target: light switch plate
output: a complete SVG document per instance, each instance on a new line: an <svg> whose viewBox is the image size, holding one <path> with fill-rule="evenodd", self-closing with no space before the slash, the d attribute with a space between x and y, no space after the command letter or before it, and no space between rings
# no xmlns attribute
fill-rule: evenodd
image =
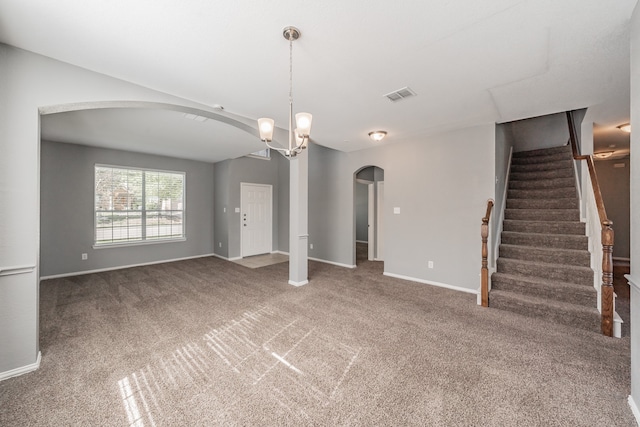
<svg viewBox="0 0 640 427"><path fill-rule="evenodd" d="M240 213L240 208L236 207L235 209L235 213Z"/></svg>
<svg viewBox="0 0 640 427"><path fill-rule="evenodd" d="M394 207L394 214L400 214L401 210L400 211L400 207Z"/></svg>

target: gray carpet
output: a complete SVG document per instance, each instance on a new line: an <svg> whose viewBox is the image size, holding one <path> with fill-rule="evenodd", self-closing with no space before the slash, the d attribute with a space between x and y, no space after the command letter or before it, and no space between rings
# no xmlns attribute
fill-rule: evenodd
<svg viewBox="0 0 640 427"><path fill-rule="evenodd" d="M573 158L570 145L559 147L513 153L506 203L505 217L497 262L497 270L492 276L492 286L489 297L489 307L510 311L527 316L546 319L569 326L597 332L601 330L601 318L597 308L597 293L593 286L594 271L590 267L591 258L584 223L580 222L579 203L574 174Z"/></svg>
<svg viewBox="0 0 640 427"><path fill-rule="evenodd" d="M333 425L508 426L629 426L635 423L626 401L629 390L629 340L605 338L598 333L558 325L508 312L478 307L475 295L384 277L381 263L367 262L359 256L357 270L310 262L310 284L299 288L287 285L288 263L250 269L212 257L46 281L41 284L41 369L0 383L0 426L76 425L93 426Z"/></svg>

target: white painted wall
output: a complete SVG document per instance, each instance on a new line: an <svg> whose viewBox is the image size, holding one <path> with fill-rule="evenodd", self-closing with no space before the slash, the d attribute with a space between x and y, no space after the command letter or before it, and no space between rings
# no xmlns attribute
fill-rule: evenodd
<svg viewBox="0 0 640 427"><path fill-rule="evenodd" d="M39 255L39 153L40 149L39 108L70 103L109 101L143 101L169 103L209 110L207 107L89 71L21 50L0 44L0 154L0 249L0 269L19 266L37 266L32 270L19 274L0 276L0 375L36 363L39 351L38 341Z"/></svg>

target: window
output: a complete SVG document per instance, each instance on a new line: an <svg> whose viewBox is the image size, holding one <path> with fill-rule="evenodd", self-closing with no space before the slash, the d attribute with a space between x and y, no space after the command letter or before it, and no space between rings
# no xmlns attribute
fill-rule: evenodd
<svg viewBox="0 0 640 427"><path fill-rule="evenodd" d="M128 243L184 239L184 205L185 173L127 168L101 165L95 165L95 245L107 245Z"/></svg>
<svg viewBox="0 0 640 427"><path fill-rule="evenodd" d="M258 151L255 152L249 155L248 157L252 157L266 159L270 159L270 150L269 148L265 148L265 149Z"/></svg>

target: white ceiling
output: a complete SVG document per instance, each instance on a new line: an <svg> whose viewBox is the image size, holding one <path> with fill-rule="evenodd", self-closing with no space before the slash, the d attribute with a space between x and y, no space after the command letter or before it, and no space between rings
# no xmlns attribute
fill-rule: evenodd
<svg viewBox="0 0 640 427"><path fill-rule="evenodd" d="M302 37L294 43L294 110L313 113L312 141L345 152L374 146L367 136L369 130L388 130L384 145L409 140L455 128L484 123L504 122L572 109L598 106L597 125L611 129L629 119L629 44L628 22L637 0L482 0L409 0L393 2L378 0L328 0L318 1L284 0L246 0L234 2L207 0L93 0L1 0L0 5L0 42L207 105L222 105L227 112L250 118L272 116L280 127L287 127L288 97L288 43L282 36L282 29L291 24L301 29ZM43 138L215 161L238 152L223 148L230 143L254 151L253 135L210 120L203 123L185 120L179 112L109 109L55 114L43 121ZM408 85L418 96L394 104L382 96ZM212 149L216 154L202 156Z"/></svg>

